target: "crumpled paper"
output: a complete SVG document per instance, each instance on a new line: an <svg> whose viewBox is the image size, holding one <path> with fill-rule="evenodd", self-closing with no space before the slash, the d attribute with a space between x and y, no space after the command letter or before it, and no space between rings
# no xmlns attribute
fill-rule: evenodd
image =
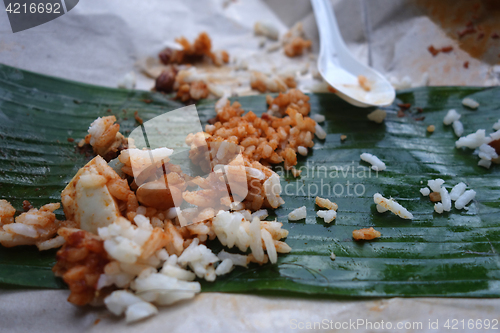
<svg viewBox="0 0 500 333"><path fill-rule="evenodd" d="M320 83L315 74L315 55L318 50L318 34L310 3L306 0L187 0L181 1L145 0L82 0L70 13L36 28L12 34L5 11L0 11L0 62L40 73L115 88L130 71L134 71L137 89L152 89L155 66L148 65L164 47L171 46L175 38L183 35L192 41L200 31L207 31L212 38L214 49L226 49L231 55L231 64L212 75L214 79L235 78L242 85L228 86L231 92L243 95L253 93L248 87L249 71L254 70L270 73L294 72L302 89L308 90ZM341 323L359 319L398 322L423 322L423 328L417 332L434 332L428 321L443 325L447 319L494 319L500 312L500 301L495 299L438 299L434 298L363 300L317 300L209 293L198 295L195 299L161 309L159 315L143 322L127 326L122 318L116 318L103 309L77 308L67 302L68 292L63 290L1 290L0 295L0 329L12 332L42 332L117 331L121 332L164 331L172 332L262 331L285 332L294 330L294 324L331 320ZM468 13L467 1L353 0L333 0L333 4L342 34L351 52L362 61L371 65L391 79L397 87L427 85L499 85L500 69L496 56L500 42L489 35L495 32L498 12ZM285 57L281 49L268 53L274 42L254 36L253 25L257 20L271 22L282 35L298 21L302 22L306 34L313 42L312 52L301 57L292 59ZM456 39L456 31L466 26L468 15L476 15L475 22L484 25L483 30L489 34L478 41L479 33ZM431 44L437 47L452 45L454 51L433 56L426 49ZM243 60L247 62L249 70L236 70ZM372 331L367 327L359 327L355 330L349 328L341 331ZM444 13L461 18L453 23ZM457 4L449 10L437 7ZM487 49L476 53L479 46ZM467 60L470 68L463 68Z"/></svg>

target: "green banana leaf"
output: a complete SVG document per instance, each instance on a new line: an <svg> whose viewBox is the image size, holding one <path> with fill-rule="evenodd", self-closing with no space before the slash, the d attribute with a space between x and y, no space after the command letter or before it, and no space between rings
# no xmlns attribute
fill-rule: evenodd
<svg viewBox="0 0 500 333"><path fill-rule="evenodd" d="M238 268L213 283L202 282L202 291L213 291L285 295L308 294L312 297L433 296L500 297L500 167L495 165L489 170L477 166L478 158L469 150L455 149L456 138L451 128L441 122L448 109L454 108L461 113L466 135L483 127L489 132L500 116L500 88L444 87L427 87L398 92L396 103L388 108L388 116L382 125L368 121L366 115L372 110L353 107L333 94L311 94L311 111L326 116L323 126L328 134L326 140L317 140L307 157L299 156L297 168L304 170L299 178L283 173L281 178L285 205L274 211L268 219L278 218L290 232L286 242L293 248L290 254L279 256L278 264L252 265L248 269ZM133 115L136 110L145 121L182 105L164 95L150 92L112 89L88 85L40 75L1 65L0 73L0 198L9 200L21 211L24 198L36 206L59 200L61 191L77 171L92 157L76 148L76 143L85 136L89 125L96 117L115 114L125 135L136 126ZM55 261L55 251L40 252L34 247L4 248L0 246L0 283L2 287L64 288L64 284L52 275L51 268ZM428 179L443 178L450 187L461 181L478 192L469 210L455 210L441 215L434 213L433 204L418 192ZM378 214L372 198L375 192L394 198L413 213L414 220L403 220L389 212ZM337 218L328 225L316 216L315 195L331 198L339 206ZM353 242L352 230L371 226L383 233L381 238L368 242ZM260 114L266 110L265 95L237 98L244 108ZM374 153L387 164L387 170L377 173L358 157L363 152ZM214 116L213 102L205 101L197 105L203 123ZM286 216L291 210L306 205L307 219L289 223ZM468 95L482 104L476 112L463 107L461 100ZM402 117L397 117L397 103L411 103L413 107ZM208 244L215 252L223 248L217 241ZM429 124L437 126L433 135L426 132ZM341 134L347 135L345 142L340 139ZM336 256L335 261L330 258L332 251ZM57 217L63 218L62 210Z"/></svg>

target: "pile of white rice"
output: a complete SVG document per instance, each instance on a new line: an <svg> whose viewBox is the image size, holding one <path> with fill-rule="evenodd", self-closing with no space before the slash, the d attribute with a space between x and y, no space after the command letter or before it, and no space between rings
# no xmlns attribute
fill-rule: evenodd
<svg viewBox="0 0 500 333"><path fill-rule="evenodd" d="M290 253L291 247L279 240L288 236L288 230L281 229L282 223L271 221L260 221L267 216L267 210L260 210L252 214L246 210L236 212L220 211L212 221L213 231L222 244L231 249L236 246L242 253L251 250L250 255L234 254L223 251L216 255L196 238L192 239L188 247L183 250L180 255L169 254L165 248L152 253L148 243L155 232L164 233L161 229L152 227L150 219L138 213L134 219L135 225L121 216L115 222L106 227L98 228L98 234L104 241L104 247L112 260L105 268L98 281L97 290L113 285L126 290L118 290L106 297L105 303L109 310L117 315L125 314L127 322L137 321L158 313L156 306L168 305L183 299L191 298L202 289L199 282L194 281L196 277L213 282L217 276L227 274L237 265L246 267L249 262L277 262L277 253ZM183 249L183 242L181 238L179 247Z"/></svg>
<svg viewBox="0 0 500 333"><path fill-rule="evenodd" d="M434 180L428 180L428 186L419 190L424 196L428 196L431 190L440 194L441 202L435 203L434 208L435 212L439 214L451 211L452 205L452 201L455 201L455 208L459 210L464 209L466 205L470 203L475 197L476 193L474 190L466 190L467 186L465 183L461 182L454 186L450 192L446 189L444 185L445 181L439 178Z"/></svg>
<svg viewBox="0 0 500 333"><path fill-rule="evenodd" d="M480 159L478 165L486 168L490 168L492 161L498 161L499 157L494 148L488 144L493 141L500 140L500 129L492 133L488 136L486 136L486 129L480 129L476 131L476 132L460 138L455 142L456 148L466 147L471 149L475 149L474 154L478 155Z"/></svg>

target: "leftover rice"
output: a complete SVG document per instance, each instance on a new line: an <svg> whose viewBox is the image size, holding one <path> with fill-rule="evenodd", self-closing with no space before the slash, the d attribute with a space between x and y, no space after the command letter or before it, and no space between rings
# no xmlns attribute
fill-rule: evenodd
<svg viewBox="0 0 500 333"><path fill-rule="evenodd" d="M372 240L381 236L381 233L371 227L369 228L365 228L357 230L354 230L352 233L353 238L357 241L362 240Z"/></svg>

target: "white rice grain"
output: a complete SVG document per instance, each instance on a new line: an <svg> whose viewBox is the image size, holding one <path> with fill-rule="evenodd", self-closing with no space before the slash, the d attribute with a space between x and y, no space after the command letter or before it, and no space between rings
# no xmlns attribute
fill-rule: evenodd
<svg viewBox="0 0 500 333"><path fill-rule="evenodd" d="M109 311L118 316L124 313L127 308L132 305L143 301L142 299L130 292L125 290L118 290L113 292L108 296L104 300L105 305Z"/></svg>
<svg viewBox="0 0 500 333"><path fill-rule="evenodd" d="M247 267L248 257L247 255L229 253L223 250L217 254L218 258L222 260L223 261L227 259L230 259L233 264L239 266Z"/></svg>
<svg viewBox="0 0 500 333"><path fill-rule="evenodd" d="M123 76L123 78L119 81L118 86L118 88L127 89L131 90L135 88L136 84L136 76L134 72L132 71Z"/></svg>
<svg viewBox="0 0 500 333"><path fill-rule="evenodd" d="M479 148L478 156L482 159L490 160L498 158L498 154L497 154L495 149L491 146L487 144L482 144Z"/></svg>
<svg viewBox="0 0 500 333"><path fill-rule="evenodd" d="M248 220L253 220L253 218L257 217L261 220L265 219L268 215L268 211L265 209L261 209L251 214L251 219Z"/></svg>
<svg viewBox="0 0 500 333"><path fill-rule="evenodd" d="M405 208L391 198L391 199L384 198L380 193L375 193L374 196L374 202L385 208L389 210L398 216L404 219L413 219L413 215Z"/></svg>
<svg viewBox="0 0 500 333"><path fill-rule="evenodd" d="M325 116L323 115L317 114L315 114L311 116L312 119L318 123L324 122L325 120Z"/></svg>
<svg viewBox="0 0 500 333"><path fill-rule="evenodd" d="M57 236L57 237L50 239L40 243L36 244L39 250L40 251L61 247L63 244L64 246L65 241L64 237L60 236Z"/></svg>
<svg viewBox="0 0 500 333"><path fill-rule="evenodd" d="M327 134L324 130L320 125L316 123L315 128L315 134L318 138L319 139L323 140L326 139L327 135Z"/></svg>
<svg viewBox="0 0 500 333"><path fill-rule="evenodd" d="M477 193L473 190L467 190L456 200L455 204L455 208L459 210L463 209L467 204L475 198L476 194Z"/></svg>
<svg viewBox="0 0 500 333"><path fill-rule="evenodd" d="M325 223L329 223L333 221L336 217L337 214L335 210L331 209L333 210L321 210L317 211L317 216L321 218L323 218Z"/></svg>
<svg viewBox="0 0 500 333"><path fill-rule="evenodd" d="M165 262L160 272L160 273L180 280L187 281L194 281L197 275L190 271L184 269L176 265L172 265L171 263L167 262Z"/></svg>
<svg viewBox="0 0 500 333"><path fill-rule="evenodd" d="M262 180L266 178L264 173L262 171L255 168L249 167L245 167L245 169L249 176L256 179Z"/></svg>
<svg viewBox="0 0 500 333"><path fill-rule="evenodd" d="M308 152L307 148L303 146L298 146L297 150L299 154L303 156L307 156Z"/></svg>
<svg viewBox="0 0 500 333"><path fill-rule="evenodd" d="M367 117L369 120L380 124L381 123L383 122L387 115L387 113L386 111L381 109L376 109L378 110L375 110L369 114L368 113Z"/></svg>
<svg viewBox="0 0 500 333"><path fill-rule="evenodd" d="M493 129L496 130L500 130L500 119L493 125Z"/></svg>
<svg viewBox="0 0 500 333"><path fill-rule="evenodd" d="M478 108L480 104L476 101L472 99L467 97L462 100L462 103L463 105L472 109L476 109Z"/></svg>
<svg viewBox="0 0 500 333"><path fill-rule="evenodd" d="M135 322L155 315L159 312L156 307L150 303L143 301L130 305L125 312L125 317L126 323L130 323Z"/></svg>
<svg viewBox="0 0 500 333"><path fill-rule="evenodd" d="M386 169L386 167L385 163L381 161L378 157L369 153L362 153L360 156L360 158L364 161L368 162L368 163L372 164L372 169L376 171L382 171Z"/></svg>
<svg viewBox="0 0 500 333"><path fill-rule="evenodd" d="M459 137L461 137L464 131L464 127L462 123L458 120L455 120L452 125L456 136Z"/></svg>
<svg viewBox="0 0 500 333"><path fill-rule="evenodd" d="M306 206L303 206L294 210L288 214L288 219L291 221L295 221L303 219L305 219L307 215Z"/></svg>
<svg viewBox="0 0 500 333"><path fill-rule="evenodd" d="M442 179L438 179L440 178L433 180L428 180L427 186L434 192L440 192L441 186L446 182Z"/></svg>
<svg viewBox="0 0 500 333"><path fill-rule="evenodd" d="M452 204L450 196L446 188L443 185L440 190L441 201L443 208L444 211L448 211L449 212L451 210Z"/></svg>
<svg viewBox="0 0 500 333"><path fill-rule="evenodd" d="M262 245L261 227L261 223L258 218L254 218L250 224L248 233L250 237L250 248L253 255L257 262L263 262L265 257L264 258L264 253Z"/></svg>
<svg viewBox="0 0 500 333"><path fill-rule="evenodd" d="M478 163L478 166L484 167L484 168L488 169L490 168L492 164L491 160L481 159L480 159Z"/></svg>
<svg viewBox="0 0 500 333"><path fill-rule="evenodd" d="M491 138L487 138L485 134L485 129L481 129L473 133L461 138L455 142L456 148L467 147L473 149L477 148L483 144L489 142Z"/></svg>
<svg viewBox="0 0 500 333"><path fill-rule="evenodd" d="M499 140L500 138L500 130L496 130L498 131L491 133L487 139L487 142L485 143L490 143L492 141Z"/></svg>
<svg viewBox="0 0 500 333"><path fill-rule="evenodd" d="M263 240L266 247L266 251L271 262L272 263L276 263L277 261L277 253L272 236L269 232L269 231L265 229L261 229L261 234L262 240Z"/></svg>
<svg viewBox="0 0 500 333"><path fill-rule="evenodd" d="M444 118L443 120L443 124L447 125L451 125L454 121L458 121L461 117L462 116L458 113L457 113L455 109L450 109Z"/></svg>
<svg viewBox="0 0 500 333"><path fill-rule="evenodd" d="M465 183L461 182L459 183L453 187L450 193L450 199L454 201L455 201L464 193L467 186Z"/></svg>
<svg viewBox="0 0 500 333"><path fill-rule="evenodd" d="M423 188L422 189L421 187L420 192L423 196L428 196L430 193L430 189L427 187Z"/></svg>
<svg viewBox="0 0 500 333"><path fill-rule="evenodd" d="M219 264L215 270L215 274L218 276L226 274L230 272L234 267L234 265L231 259L227 258L220 263Z"/></svg>
<svg viewBox="0 0 500 333"><path fill-rule="evenodd" d="M273 173L263 184L265 192L266 197L269 203L272 208L277 208L280 204L280 196L282 188L281 187L279 177L276 173Z"/></svg>
<svg viewBox="0 0 500 333"><path fill-rule="evenodd" d="M36 238L38 237L38 233L35 227L34 226L21 223L13 223L5 225L4 224L3 229L7 232L24 236L32 238Z"/></svg>
<svg viewBox="0 0 500 333"><path fill-rule="evenodd" d="M436 213L441 214L444 212L444 207L442 203L440 202L439 202L434 205L434 209Z"/></svg>

